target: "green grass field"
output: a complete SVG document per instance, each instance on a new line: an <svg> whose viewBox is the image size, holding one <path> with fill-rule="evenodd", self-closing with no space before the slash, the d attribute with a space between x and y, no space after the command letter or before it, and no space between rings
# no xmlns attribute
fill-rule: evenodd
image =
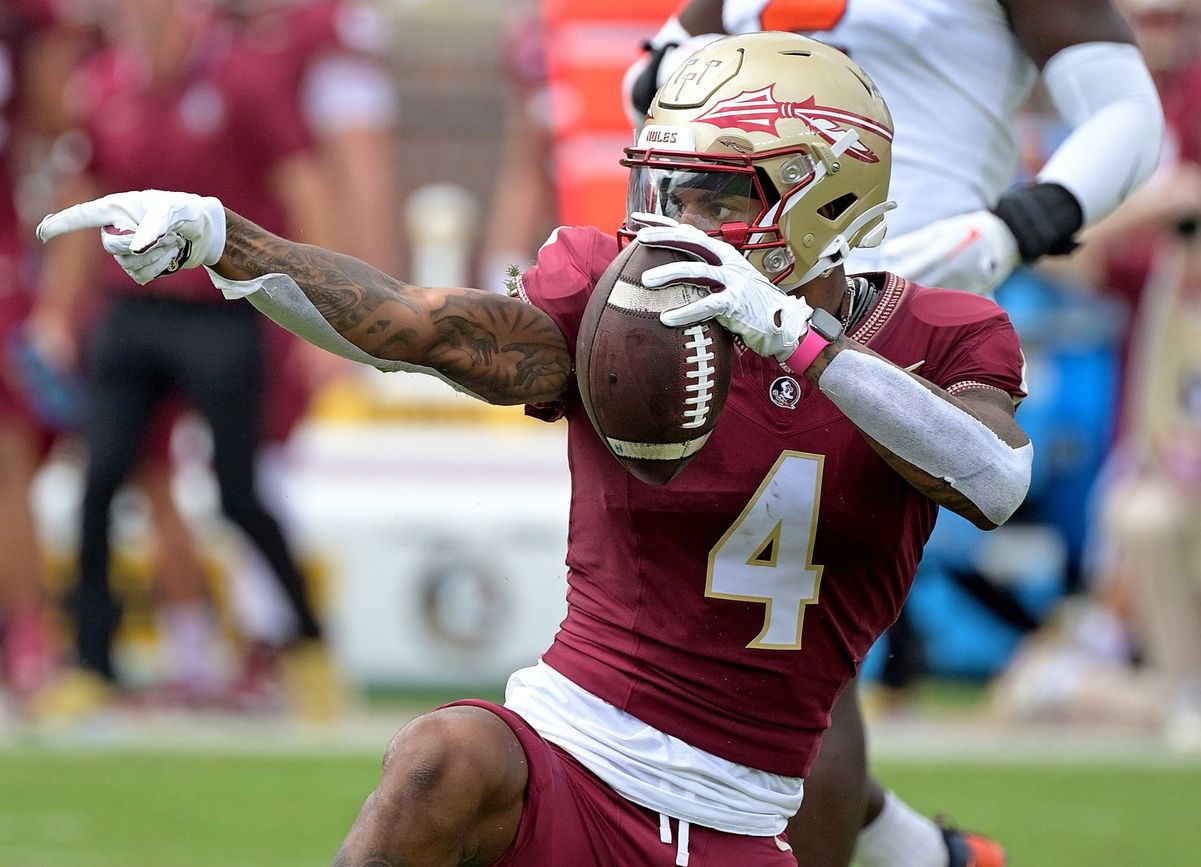
<svg viewBox="0 0 1201 867"><path fill-rule="evenodd" d="M47 867L74 863L91 867L303 867L329 864L340 840L376 779L380 754L363 752L324 756L120 751L57 751L12 749L0 752L0 864L4 867ZM879 763L879 773L921 810L949 812L962 825L987 829L1007 842L1014 867L1192 867L1201 862L1201 768L1195 762L1181 768L1012 763L993 765L891 760Z"/></svg>
<svg viewBox="0 0 1201 867"><path fill-rule="evenodd" d="M1026 763L978 764L892 761L876 762L875 771L915 807L930 814L945 812L964 827L986 830L1006 844L1012 867L1194 867L1201 862L1201 769L1195 763L1177 768Z"/></svg>

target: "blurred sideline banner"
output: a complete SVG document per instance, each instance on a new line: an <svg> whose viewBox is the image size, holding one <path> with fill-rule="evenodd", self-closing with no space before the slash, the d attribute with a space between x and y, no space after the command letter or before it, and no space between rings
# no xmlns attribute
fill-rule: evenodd
<svg viewBox="0 0 1201 867"><path fill-rule="evenodd" d="M533 663L550 642L566 610L565 554L570 496L566 457L566 426L525 419L520 407L488 407L429 379L406 403L382 401L379 394L331 398L297 433L260 481L304 569L337 659L350 682L358 686L501 688L511 670ZM153 529L145 499L135 487L126 487L114 504L112 584L124 612L115 655L123 680L131 685L153 684L162 677L152 562ZM236 592L250 581L280 596L248 542L219 515L219 496L202 446L177 459L174 492L179 508L192 532L230 641L244 641L237 625L247 616ZM69 454L49 462L38 477L34 500L55 596L65 602L74 591L82 463ZM273 620L283 603L256 597L269 605L254 618Z"/></svg>
<svg viewBox="0 0 1201 867"><path fill-rule="evenodd" d="M286 488L294 535L326 562L332 573L326 618L337 656L353 683L375 686L501 686L512 669L533 663L548 645L565 611L565 555L570 494L565 455L565 425L530 424L492 427L437 425L309 426L299 435Z"/></svg>
<svg viewBox="0 0 1201 867"><path fill-rule="evenodd" d="M621 82L626 69L641 55L641 44L655 34L665 19L679 7L679 0L611 0L601 3L590 0L543 0L554 125L554 155L561 221L565 225L588 225L615 232L624 219L628 171L618 164L624 148L632 143L632 129L622 106Z"/></svg>

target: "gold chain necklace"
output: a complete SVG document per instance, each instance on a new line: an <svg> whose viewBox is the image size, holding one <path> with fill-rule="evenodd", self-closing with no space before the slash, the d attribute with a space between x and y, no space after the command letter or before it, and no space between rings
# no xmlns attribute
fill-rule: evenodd
<svg viewBox="0 0 1201 867"><path fill-rule="evenodd" d="M842 317L841 322L844 330L848 328L854 309L858 288L856 280L847 276L846 298L846 312Z"/></svg>

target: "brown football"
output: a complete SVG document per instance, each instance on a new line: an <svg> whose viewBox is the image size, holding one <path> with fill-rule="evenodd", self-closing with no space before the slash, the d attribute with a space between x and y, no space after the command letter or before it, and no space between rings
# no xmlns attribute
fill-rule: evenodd
<svg viewBox="0 0 1201 867"><path fill-rule="evenodd" d="M705 444L728 397L735 348L730 333L713 321L677 328L664 326L658 314L705 296L709 290L695 284L677 283L653 289L643 286L640 275L655 266L692 258L686 254L658 247L647 247L635 241L623 250L599 279L583 316L576 346L576 373L581 396L591 422L604 443L630 473L647 484L661 485L676 477Z"/></svg>

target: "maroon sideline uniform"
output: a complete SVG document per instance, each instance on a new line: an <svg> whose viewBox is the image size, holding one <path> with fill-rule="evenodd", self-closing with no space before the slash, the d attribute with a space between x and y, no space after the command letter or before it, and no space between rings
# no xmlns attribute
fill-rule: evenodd
<svg viewBox="0 0 1201 867"><path fill-rule="evenodd" d="M271 169L281 160L309 146L311 139L298 113L294 91L287 76L256 52L241 51L230 27L218 23L202 36L186 75L166 87L153 88L139 59L120 49L104 53L85 66L77 82L84 113L84 125L93 149L89 168L106 190L139 189L195 189L199 194L216 196L230 207L271 231L288 232L283 208L268 183ZM224 302L201 269L178 272L139 287L107 256L103 273L107 283L123 292L165 294L220 304Z"/></svg>
<svg viewBox="0 0 1201 867"><path fill-rule="evenodd" d="M938 507L887 466L853 424L809 381L793 377L794 396L779 363L744 351L739 358L727 406L708 444L679 477L663 487L644 486L625 471L597 438L573 387L562 407L533 407L528 411L548 419L564 413L569 423L568 453L573 485L568 555L568 614L543 660L578 685L651 726L732 762L782 775L804 777L815 759L832 706L879 635L895 620L911 585L924 543L933 528ZM747 648L786 606L706 595L710 553L736 523L782 457L796 467L820 468L820 490L811 563L821 567L817 602L804 606L799 648ZM923 288L891 275L871 275L885 286L875 305L850 335L883 356L945 388L992 387L1021 398L1023 361L1016 334L1001 307L969 293ZM522 278L519 294L551 316L573 348L582 314L595 283L617 251L616 240L593 229L562 229ZM782 531L812 532L812 510L785 519ZM717 583L712 587L726 596L757 595ZM770 544L751 552L768 562L776 555ZM775 539L783 552L790 540Z"/></svg>
<svg viewBox="0 0 1201 867"><path fill-rule="evenodd" d="M308 137L320 135L320 118L305 117L304 92L307 77L322 60L335 57L366 58L375 63L382 61L375 52L386 28L373 7L356 0L309 0L260 5L245 18L236 19L238 34L235 48L239 64L253 68L255 76L268 75L281 91L277 99L289 101L293 119L288 124L302 123ZM275 360L264 416L263 440L270 443L285 443L308 411L312 387L303 363L296 363L294 352L300 339L267 321L266 345L268 357Z"/></svg>
<svg viewBox="0 0 1201 867"><path fill-rule="evenodd" d="M108 256L95 282L114 296L92 338L88 356L90 403L83 426L89 457L81 514L80 577L76 599L76 656L81 666L109 680L117 677L112 655L116 605L109 587L109 504L134 464L151 423L159 426L149 442L164 450L171 397L183 395L201 411L213 433L213 463L223 511L246 534L267 561L297 616L299 638L318 639L321 634L303 578L275 517L265 507L254 483L261 428L253 414L272 402L265 395L281 386L264 371L263 329L278 329L247 308L227 305L202 269L184 270L140 287ZM283 205L272 186L274 172L311 144L289 77L258 52L246 51L228 22L209 20L196 32L183 66L155 79L145 57L129 45L117 44L85 64L74 85L92 150L88 171L104 190L185 188L212 195L269 230L288 233ZM166 413L153 422L150 413L157 409Z"/></svg>
<svg viewBox="0 0 1201 867"><path fill-rule="evenodd" d="M48 446L52 435L41 423L24 395L8 354L13 333L23 323L33 304L34 270L25 229L20 222L16 208L16 167L14 163L14 140L19 131L20 110L19 99L22 54L29 36L52 22L49 7L39 0L23 0L9 4L1 4L0 15L0 375L0 418L13 418L37 432L41 447Z"/></svg>
<svg viewBox="0 0 1201 867"><path fill-rule="evenodd" d="M254 49L271 58L273 63L298 82L318 57L325 55L362 54L374 58L374 48L381 40L381 34L386 26L372 6L356 0L307 0L301 4L285 3L259 10L246 21L244 34Z"/></svg>
<svg viewBox="0 0 1201 867"><path fill-rule="evenodd" d="M22 265L24 244L15 204L15 183L12 148L16 116L18 39L20 34L0 20L0 334L4 332L23 317L29 308L28 277Z"/></svg>
<svg viewBox="0 0 1201 867"><path fill-rule="evenodd" d="M91 150L89 168L106 190L145 188L193 188L216 197L271 231L288 232L283 205L268 183L271 168L280 161L311 146L311 136L300 115L291 69L240 37L231 26L217 22L202 37L187 74L163 89L150 86L139 60L120 48L105 52L85 65L76 85ZM220 305L224 303L202 270L182 271L141 287L129 279L114 261L105 256L102 275L106 288L120 292L168 295ZM265 433L282 439L301 415L307 403L306 384L292 366L279 365L266 398ZM146 441L150 455L167 456L171 431L183 405L175 400L158 411ZM294 338L273 323L263 322L268 357L282 360Z"/></svg>

